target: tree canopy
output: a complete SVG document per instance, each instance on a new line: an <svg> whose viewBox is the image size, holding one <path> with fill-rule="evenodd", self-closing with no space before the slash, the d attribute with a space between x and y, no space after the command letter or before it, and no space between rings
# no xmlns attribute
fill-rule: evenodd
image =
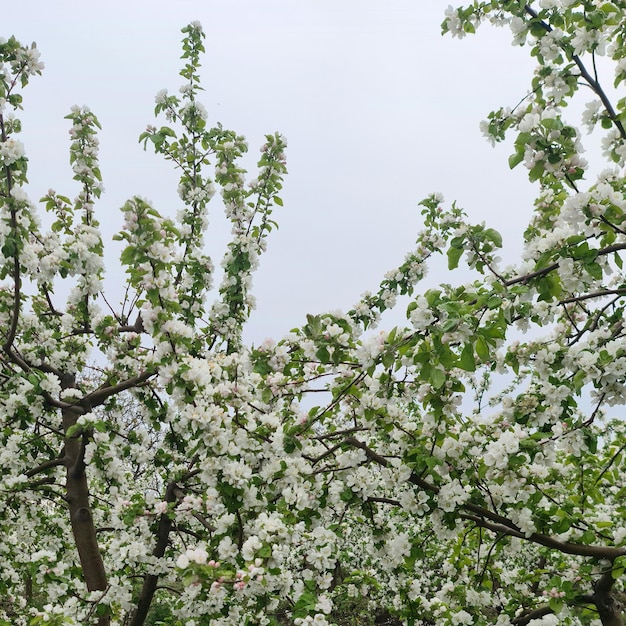
<svg viewBox="0 0 626 626"><path fill-rule="evenodd" d="M84 106L70 111L70 166L81 190L74 200L52 189L40 202L44 217L27 194L27 158L19 138L22 91L43 68L37 47L0 39L0 530L0 624L219 626L337 624L345 607L357 606L381 620L410 624L522 626L528 624L623 625L623 578L626 565L626 425L621 411L626 399L625 279L622 261L626 247L626 99L619 96L626 78L626 2L593 0L492 1L446 10L443 32L462 38L486 22L511 29L514 44L526 46L537 64L528 91L517 106L491 112L481 129L493 144L512 137L511 167L525 167L537 190L518 263L501 267L502 235L435 193L422 201L423 228L403 262L347 312L313 313L278 340L247 346L242 334L253 306L252 277L276 224L286 166L286 140L278 133L267 135L252 179L240 164L248 145L241 135L209 122L200 98L204 31L197 22L183 28L183 86L176 96L164 90L156 94L156 119L138 139L177 168L181 210L167 217L139 196L125 202L119 234L124 281L119 304L102 291L105 272L117 268L98 229L98 201L102 193L96 115ZM218 272L205 243L209 205L216 194L233 229ZM436 289L419 289L426 272L442 253L449 271ZM383 331L377 327L401 295L407 302L406 323ZM583 128L602 141L590 164L583 157ZM582 100L585 106L581 125L569 121L567 105Z"/></svg>

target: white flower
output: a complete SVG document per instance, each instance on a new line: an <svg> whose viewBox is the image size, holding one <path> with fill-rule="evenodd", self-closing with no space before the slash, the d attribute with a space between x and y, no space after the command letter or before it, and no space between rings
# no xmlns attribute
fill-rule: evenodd
<svg viewBox="0 0 626 626"><path fill-rule="evenodd" d="M242 546L241 551L242 556L245 561L252 561L254 558L258 550L262 547L262 543L258 536L251 536L246 540Z"/></svg>
<svg viewBox="0 0 626 626"><path fill-rule="evenodd" d="M40 53L33 43L32 48L22 48L18 49L15 55L15 60L10 63L14 72L22 71L27 75L33 75L41 73L45 66L43 62L39 61Z"/></svg>
<svg viewBox="0 0 626 626"><path fill-rule="evenodd" d="M180 569L184 569L188 567L190 563L189 559L186 554L181 554L178 558L176 562L176 567Z"/></svg>
<svg viewBox="0 0 626 626"><path fill-rule="evenodd" d="M167 89L160 89L162 90L158 91L155 97L155 103L158 104L163 104L166 102L168 91Z"/></svg>
<svg viewBox="0 0 626 626"><path fill-rule="evenodd" d="M601 108L601 104L599 100L595 100L590 102L585 105L585 110L582 115L582 123L588 128L588 133L592 132L594 126L598 121Z"/></svg>
<svg viewBox="0 0 626 626"><path fill-rule="evenodd" d="M522 132L530 132L534 128L538 127L540 120L540 116L535 113L527 113L518 124L518 129Z"/></svg>
<svg viewBox="0 0 626 626"><path fill-rule="evenodd" d="M167 511L168 507L168 503L165 501L161 501L155 505L155 513L158 514L165 514Z"/></svg>
<svg viewBox="0 0 626 626"><path fill-rule="evenodd" d="M514 36L512 43L512 45L520 45L524 44L528 30L528 27L525 21L519 17L515 16L511 20L509 24L511 30Z"/></svg>
<svg viewBox="0 0 626 626"><path fill-rule="evenodd" d="M445 11L445 15L446 19L445 22L447 27L449 31L453 37L463 38L466 34L463 29L462 23L458 15L458 11L449 5Z"/></svg>
<svg viewBox="0 0 626 626"><path fill-rule="evenodd" d="M465 610L462 610L452 616L451 619L452 624L459 625L470 625L474 623L472 616Z"/></svg>
<svg viewBox="0 0 626 626"><path fill-rule="evenodd" d="M195 548L189 548L182 554L178 558L176 562L176 567L183 569L187 568L192 562L202 565L207 563L208 555L206 550L202 545Z"/></svg>
<svg viewBox="0 0 626 626"><path fill-rule="evenodd" d="M467 500L469 496L462 484L455 478L453 481L442 486L438 495L438 504L442 510L450 512Z"/></svg>
<svg viewBox="0 0 626 626"><path fill-rule="evenodd" d="M0 164L4 166L9 166L23 157L25 153L23 144L18 140L9 137L6 141L0 143Z"/></svg>
<svg viewBox="0 0 626 626"><path fill-rule="evenodd" d="M416 307L410 312L410 320L414 327L419 330L424 329L430 326L434 320L434 316L425 297L419 296L415 301Z"/></svg>
<svg viewBox="0 0 626 626"><path fill-rule="evenodd" d="M329 614L332 609L332 602L328 596L323 594L318 597L317 605L316 603L315 609L325 614Z"/></svg>

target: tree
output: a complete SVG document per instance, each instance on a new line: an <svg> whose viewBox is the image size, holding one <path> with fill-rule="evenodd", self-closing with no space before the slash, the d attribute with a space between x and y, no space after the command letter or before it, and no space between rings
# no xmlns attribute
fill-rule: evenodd
<svg viewBox="0 0 626 626"><path fill-rule="evenodd" d="M626 399L623 252L626 248L624 163L626 100L616 100L598 78L612 64L618 89L626 76L624 33L626 3L585 0L494 1L448 10L442 30L461 37L485 21L511 27L515 43L528 44L537 63L531 91L516 108L492 112L482 129L494 143L515 134L512 167L524 164L539 191L525 236L524 256L515 267L499 267L500 234L434 195L422 201L424 224L413 251L349 312L316 314L278 341L246 347L241 334L252 307L251 276L266 245L286 168L283 137L268 134L255 179L247 183L239 160L247 148L243 137L220 126L210 127L199 99L203 32L196 22L184 29L181 97L159 92L155 111L168 125L148 128L139 139L179 169L182 210L175 218L163 217L141 197L124 204L121 261L126 273L125 296L117 307L101 293L106 251L99 232L95 206L101 193L95 115L85 107L72 109L70 161L81 191L75 201L52 190L42 201L52 224L44 229L25 191L27 164L13 111L22 105L21 89L42 69L37 51L12 39L1 43L0 181L0 264L2 471L1 618L5 624L281 624L330 624L352 599L411 624L624 624L621 597L626 556L624 515L626 427L618 409ZM584 125L602 127L605 155L614 166L595 175L583 159L580 131L565 120L565 108L583 85L589 92ZM212 289L213 265L204 247L208 204L218 186L232 229L219 288ZM445 251L451 281L419 294L416 289L428 266ZM408 296L407 325L380 332L373 329L399 295ZM462 261L473 275L455 280Z"/></svg>

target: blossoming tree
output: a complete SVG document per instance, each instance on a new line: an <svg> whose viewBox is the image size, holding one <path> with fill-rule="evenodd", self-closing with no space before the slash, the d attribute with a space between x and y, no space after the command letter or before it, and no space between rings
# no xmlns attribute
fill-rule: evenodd
<svg viewBox="0 0 626 626"><path fill-rule="evenodd" d="M122 255L127 282L119 306L101 292L107 260L96 214L101 191L96 116L84 107L70 111L70 163L82 189L74 201L53 190L41 201L50 227L43 227L26 192L27 161L19 139L22 89L42 68L36 48L23 47L13 38L0 43L0 337L0 494L0 624L207 625L336 623L337 608L354 600L409 624L624 624L621 601L626 560L625 473L626 426L620 409L626 400L625 279L626 211L626 101L615 96L626 77L626 2L586 0L492 1L447 10L443 31L462 37L485 21L511 27L515 43L528 45L537 62L531 91L518 107L492 112L482 129L493 142L515 135L511 166L525 165L539 192L526 232L523 258L514 267L499 266L500 234L483 224L472 224L462 210L434 195L422 201L424 226L406 260L348 312L314 314L278 341L247 347L241 335L253 304L250 279L266 246L285 173L285 142L279 134L267 135L254 180L248 181L239 160L247 148L244 138L218 125L212 128L198 99L203 32L196 22L184 29L181 94L158 93L155 113L166 125L149 128L139 137L180 172L180 213L166 218L142 198L134 197L123 206ZM583 122L590 130L599 125L610 168L594 173L583 159L580 131L566 121L564 109L583 86L588 100ZM218 187L232 229L219 286L213 287L214 268L204 244L208 205ZM450 274L438 289L417 290L430 261L445 252ZM409 296L406 325L375 331L382 313L395 305L398 295ZM614 71L612 91L601 82L600 71ZM461 262L472 272L457 278Z"/></svg>

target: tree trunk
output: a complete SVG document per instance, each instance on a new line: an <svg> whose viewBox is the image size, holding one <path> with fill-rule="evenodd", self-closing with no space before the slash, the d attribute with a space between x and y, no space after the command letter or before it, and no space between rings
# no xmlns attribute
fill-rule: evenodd
<svg viewBox="0 0 626 626"><path fill-rule="evenodd" d="M606 598L596 599L595 603L598 610L598 613L603 626L624 626L623 613L623 608L620 602L610 595L609 594Z"/></svg>
<svg viewBox="0 0 626 626"><path fill-rule="evenodd" d="M609 593L600 593L596 591L593 596L596 607L598 611L598 614L603 626L624 626L623 609L622 603L615 598L609 589Z"/></svg>
<svg viewBox="0 0 626 626"><path fill-rule="evenodd" d="M130 622L130 626L143 626L147 617L158 583L158 576L153 574L146 574L144 580L136 609ZM173 525L172 521L167 513L161 515L157 533L157 542L153 550L152 555L159 558L163 557L169 543L169 536ZM177 484L172 482L167 486L165 494L165 501L169 503L176 502L178 498L182 498L183 494Z"/></svg>
<svg viewBox="0 0 626 626"><path fill-rule="evenodd" d="M70 518L72 530L82 569L84 578L88 591L100 591L104 592L107 588L107 576L98 543L92 514L89 503L89 491L84 461L85 446L88 442L88 437L84 435L65 437L65 454L67 471L66 476L66 497ZM64 409L62 413L65 434L77 422L80 412L72 409ZM107 615L98 618L97 626L110 626L110 616Z"/></svg>
<svg viewBox="0 0 626 626"><path fill-rule="evenodd" d="M603 626L625 626L623 614L623 608L622 603L613 595L613 587L614 581L610 567L602 576L594 588L594 592L592 600L598 610L598 614Z"/></svg>

